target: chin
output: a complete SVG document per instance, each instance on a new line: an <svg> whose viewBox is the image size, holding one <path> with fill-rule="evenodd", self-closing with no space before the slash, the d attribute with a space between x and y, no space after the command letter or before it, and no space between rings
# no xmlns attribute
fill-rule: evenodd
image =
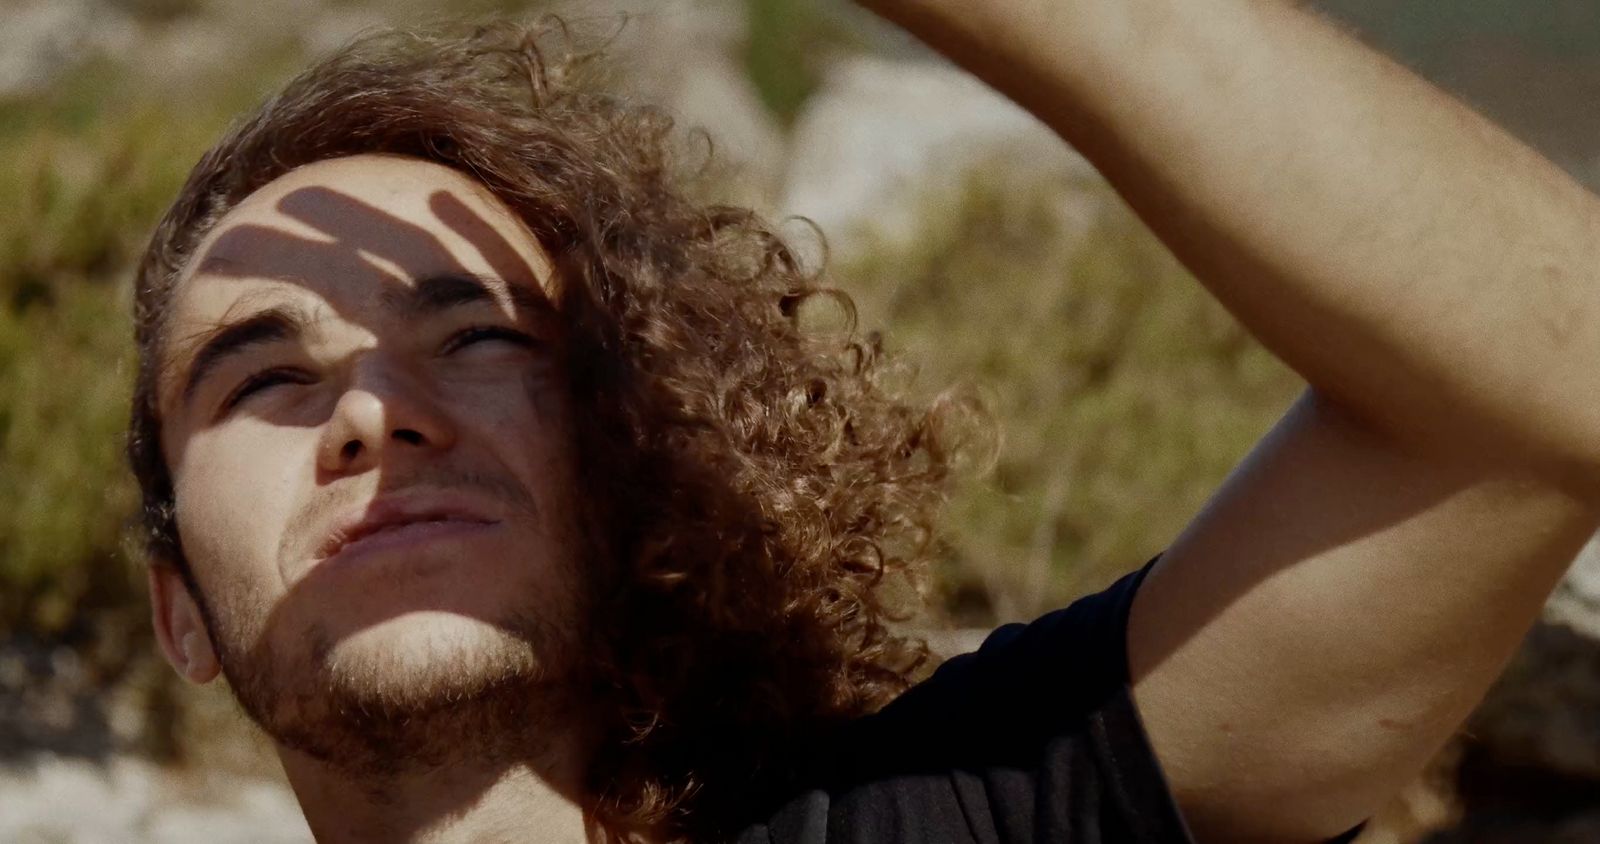
<svg viewBox="0 0 1600 844"><path fill-rule="evenodd" d="M347 760L351 766L394 764L384 754L439 745L423 755L445 755L498 719L524 720L530 708L567 697L580 683L583 604L548 579L543 590L503 577L486 581L482 578L340 577L315 579L272 603L237 604L228 617L249 622L219 627L225 673L237 699L249 715L282 746L325 761Z"/></svg>
<svg viewBox="0 0 1600 844"><path fill-rule="evenodd" d="M515 680L524 684L544 681L557 654L543 652L552 645L542 636L450 612L430 610L407 612L366 627L331 642L324 658L324 668L332 685L354 699L397 706L426 706L430 701L467 698L493 684Z"/></svg>
<svg viewBox="0 0 1600 844"><path fill-rule="evenodd" d="M298 628L298 635L274 637L271 648L258 648L243 659L231 661L228 677L240 705L281 747L360 775L392 771L407 765L436 765L469 747L482 754L495 749L475 744L484 736L503 737L526 727L543 708L555 705L571 696L574 660L572 630L529 624L525 630L440 611L416 611L398 615L338 637L323 627Z"/></svg>

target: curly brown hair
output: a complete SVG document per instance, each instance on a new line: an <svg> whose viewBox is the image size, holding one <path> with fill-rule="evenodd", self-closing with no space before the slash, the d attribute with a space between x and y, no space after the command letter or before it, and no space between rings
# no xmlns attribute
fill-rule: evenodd
<svg viewBox="0 0 1600 844"><path fill-rule="evenodd" d="M598 814L609 829L669 836L719 837L784 779L796 746L887 703L927 667L927 648L889 626L907 607L884 596L886 579L918 584L934 547L934 519L955 454L951 422L966 411L960 401L913 404L884 385L884 362L874 341L805 331L799 316L806 301L826 296L854 316L848 297L821 284L770 223L747 209L693 202L681 189L685 146L666 115L588 84L588 59L558 19L530 26L499 24L456 33L390 31L364 37L296 78L206 153L159 225L138 272L135 315L140 364L127 453L143 490L143 528L152 556L175 563L193 590L175 523L173 487L159 443L161 421L154 397L166 313L179 272L207 232L244 197L297 166L358 153L397 153L443 164L473 176L516 213L558 263L576 417L586 420L573 447L605 540L594 663L600 673L606 736L590 777Z"/></svg>

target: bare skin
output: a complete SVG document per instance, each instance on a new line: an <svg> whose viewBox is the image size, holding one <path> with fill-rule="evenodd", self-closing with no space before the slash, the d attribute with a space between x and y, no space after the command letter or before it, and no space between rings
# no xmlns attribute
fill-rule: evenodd
<svg viewBox="0 0 1600 844"><path fill-rule="evenodd" d="M510 211L464 175L439 166L402 158L361 156L304 166L260 190L222 219L186 270L172 312L166 381L161 386L164 448L172 470L186 555L215 623L212 628L172 565L157 561L149 574L156 632L169 661L191 682L212 682L224 669L246 708L273 725L281 758L313 832L322 841L468 841L525 839L530 828L549 842L587 841L589 824L580 795L587 749L581 702L568 699L580 596L570 526L562 520L572 485L557 338L538 308L554 282L546 254ZM341 708L403 713L376 749L343 735ZM217 339L279 310L305 318L242 343L216 345ZM411 508L429 516L406 527L355 537L350 523ZM461 715L502 687L527 703L487 721ZM312 735L308 745L280 738L298 732Z"/></svg>
<svg viewBox="0 0 1600 844"><path fill-rule="evenodd" d="M1339 833L1368 816L1448 739L1502 668L1565 568L1600 521L1600 402L1595 401L1595 360L1600 359L1600 203L1558 169L1480 117L1315 17L1279 0L862 0L1030 109L1086 155L1218 299L1312 386L1163 557L1138 597L1128 633L1135 697L1181 807L1201 841L1314 841Z"/></svg>
<svg viewBox="0 0 1600 844"><path fill-rule="evenodd" d="M1173 789L1202 841L1292 841L1324 839L1359 822L1418 769L1460 722L1501 668L1565 566L1600 521L1600 406L1589 387L1600 348L1593 252L1600 224L1594 199L1538 156L1403 71L1290 5L1265 0L864 0L1036 112L1095 163L1205 285L1312 387L1176 542L1141 591L1128 634L1137 701ZM258 241L189 278L177 314L193 335L284 295L317 314L316 330L288 348L311 379L272 385L245 414L220 412L232 387L197 388L201 409L189 411L169 384L164 442L178 488L180 525L202 589L238 596L231 645L267 639L292 650L317 618L334 617L328 672L381 703L405 691L370 681L380 657L433 688L439 658L492 650L538 677L562 677L561 649L508 621L501 591L471 587L527 575L557 628L572 595L559 518L541 522L515 501L540 501L563 467L557 437L518 439L511 432L559 431L563 410L541 394L523 345L478 347L507 382L493 386L452 377L453 323L430 335L362 298L283 282L285 255L341 278L371 272L369 290L413 286L438 267L416 266L417 229L437 240L449 263L486 277L500 316L530 333L511 294L549 281L533 241L464 178L414 163L364 159L308 167L236 210L218 231L253 224L296 239ZM537 745L487 762L470 753L366 781L326 761L286 751L284 760L318 836L455 840L504 836L515 819L537 818L540 840L582 840L585 818L577 793L584 729L555 706ZM534 573L481 570L451 581L425 566L392 591L313 562L331 514L370 505L435 461L496 482L460 488L471 524L421 544L441 561L467 557L467 545L545 543ZM196 682L215 678L231 648L210 638L201 611L168 565L151 572L158 636L173 665ZM412 225L409 236L329 235L280 203L306 188L356 198ZM446 222L430 200L441 192L476 211L531 270L512 272Z"/></svg>

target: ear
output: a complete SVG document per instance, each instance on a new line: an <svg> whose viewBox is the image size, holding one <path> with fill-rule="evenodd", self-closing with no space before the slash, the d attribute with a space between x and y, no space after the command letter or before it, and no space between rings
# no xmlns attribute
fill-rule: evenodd
<svg viewBox="0 0 1600 844"><path fill-rule="evenodd" d="M152 610L152 622L158 643L166 658L179 674L194 683L203 684L212 681L220 673L220 662L198 604L176 566L169 562L157 560L148 565L148 579Z"/></svg>

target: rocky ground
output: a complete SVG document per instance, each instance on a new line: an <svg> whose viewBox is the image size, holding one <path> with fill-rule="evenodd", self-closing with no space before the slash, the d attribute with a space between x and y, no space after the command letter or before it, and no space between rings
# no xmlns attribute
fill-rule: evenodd
<svg viewBox="0 0 1600 844"><path fill-rule="evenodd" d="M124 844L192 842L196 844L288 844L312 840L292 794L280 781L222 776L202 781L137 758L115 757L99 762L58 758L37 760L29 765L0 770L0 841L25 843Z"/></svg>

